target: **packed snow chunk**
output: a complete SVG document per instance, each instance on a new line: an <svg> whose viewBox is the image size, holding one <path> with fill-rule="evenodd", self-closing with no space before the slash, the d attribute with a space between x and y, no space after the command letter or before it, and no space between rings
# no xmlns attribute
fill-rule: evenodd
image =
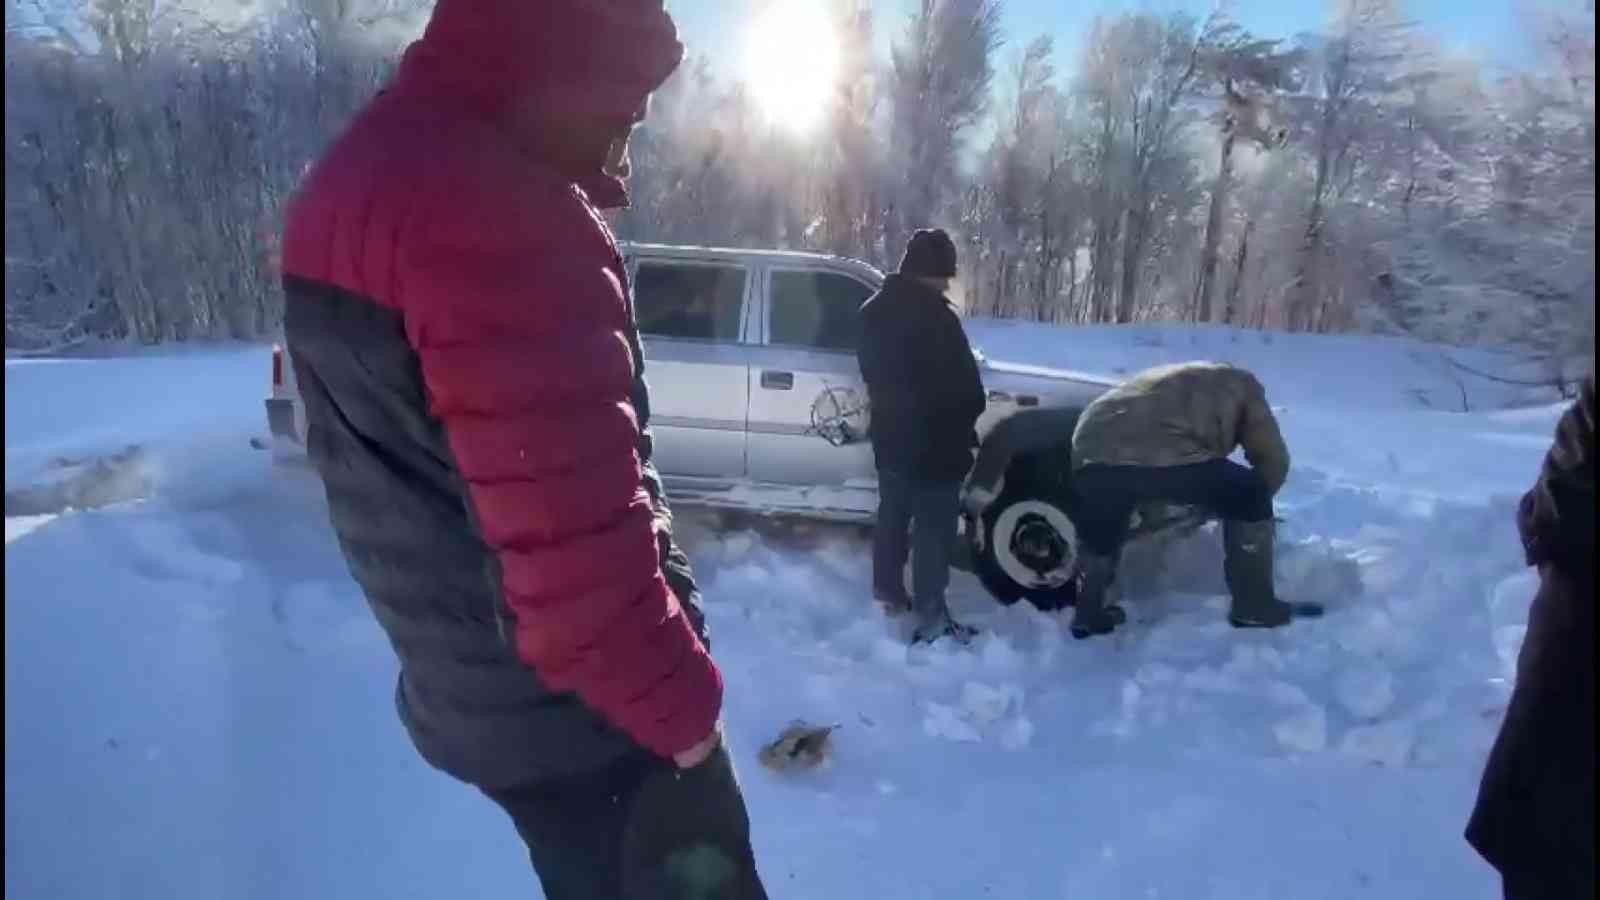
<svg viewBox="0 0 1600 900"><path fill-rule="evenodd" d="M1143 691L1138 683L1132 680L1123 682L1120 692L1120 703L1116 716L1108 720L1103 720L1094 726L1093 731L1099 734L1105 734L1125 740L1135 735L1142 705Z"/></svg>
<svg viewBox="0 0 1600 900"><path fill-rule="evenodd" d="M1003 637L991 633L980 638L979 655L982 668L993 673L1011 673L1021 670L1026 659L1019 650Z"/></svg>
<svg viewBox="0 0 1600 900"><path fill-rule="evenodd" d="M1264 689L1267 696L1274 701L1292 707L1303 707L1312 705L1312 701L1304 690L1298 686L1285 681L1273 681L1266 684Z"/></svg>
<svg viewBox="0 0 1600 900"><path fill-rule="evenodd" d="M879 637L870 644L870 658L879 665L895 667L905 667L909 661L910 647L903 641L887 637Z"/></svg>
<svg viewBox="0 0 1600 900"><path fill-rule="evenodd" d="M829 543L816 552L812 554L817 563L833 574L851 583L865 583L869 575L868 567L863 563L862 555L851 547L837 543Z"/></svg>
<svg viewBox="0 0 1600 900"><path fill-rule="evenodd" d="M928 701L925 705L926 712L923 722L923 730L929 737L960 743L978 743L982 741L982 735L973 725L963 719L961 712L957 707Z"/></svg>
<svg viewBox="0 0 1600 900"><path fill-rule="evenodd" d="M1493 630L1491 638L1499 664L1500 675L1507 681L1514 681L1519 653L1524 642L1527 630L1527 625L1506 625Z"/></svg>
<svg viewBox="0 0 1600 900"><path fill-rule="evenodd" d="M1283 655L1276 647L1254 644L1244 644L1234 648L1233 652L1226 666L1227 671L1237 674L1246 674L1258 671L1281 672L1285 665ZM1294 696L1304 696L1298 693Z"/></svg>
<svg viewBox="0 0 1600 900"><path fill-rule="evenodd" d="M1158 662L1142 665L1135 674L1135 679L1139 684L1148 686L1159 685L1171 685L1177 683L1181 677L1177 667Z"/></svg>
<svg viewBox="0 0 1600 900"><path fill-rule="evenodd" d="M1493 644L1502 676L1510 680L1514 677L1518 655L1525 635L1528 612L1532 599L1538 590L1539 580L1536 570L1528 569L1502 579L1496 584L1490 596L1488 609Z"/></svg>
<svg viewBox="0 0 1600 900"><path fill-rule="evenodd" d="M1028 747L1031 742L1035 729L1031 720L1025 716L1019 715L1006 723L999 732L999 741L1004 750L1015 751Z"/></svg>
<svg viewBox="0 0 1600 900"><path fill-rule="evenodd" d="M1331 622L1335 629L1335 640L1345 652L1358 656L1373 658L1385 657L1397 659L1407 659L1418 642L1384 610L1373 606L1356 610Z"/></svg>
<svg viewBox="0 0 1600 900"><path fill-rule="evenodd" d="M1489 601L1489 612L1492 625L1496 627L1526 624L1530 605L1539 587L1538 571L1531 568L1500 579L1493 588Z"/></svg>
<svg viewBox="0 0 1600 900"><path fill-rule="evenodd" d="M1393 675L1385 669L1373 667L1350 668L1340 674L1335 685L1336 695L1341 705L1354 717L1367 720L1374 720L1380 717L1392 707L1395 699Z"/></svg>
<svg viewBox="0 0 1600 900"><path fill-rule="evenodd" d="M1414 727L1409 723L1396 721L1356 727L1347 732L1340 746L1340 752L1356 761L1385 767L1398 768L1406 766L1410 761L1416 738Z"/></svg>
<svg viewBox="0 0 1600 900"><path fill-rule="evenodd" d="M1315 537L1281 547L1276 567L1277 582L1283 598L1290 601L1320 603L1331 609L1346 606L1364 593L1360 565L1349 553L1341 551L1325 538Z"/></svg>
<svg viewBox="0 0 1600 900"><path fill-rule="evenodd" d="M1325 711L1321 706L1309 705L1273 725L1273 732L1280 745L1289 752L1306 754L1320 752L1327 747L1327 719Z"/></svg>
<svg viewBox="0 0 1600 900"><path fill-rule="evenodd" d="M717 543L721 558L724 563L730 563L743 560L749 557L756 547L757 543L755 536L747 532L738 532L723 536Z"/></svg>
<svg viewBox="0 0 1600 900"><path fill-rule="evenodd" d="M1006 685L998 688L974 681L969 681L962 688L961 707L968 719L981 724L991 724L1005 717L1011 710L1020 708L1023 692L1018 685Z"/></svg>

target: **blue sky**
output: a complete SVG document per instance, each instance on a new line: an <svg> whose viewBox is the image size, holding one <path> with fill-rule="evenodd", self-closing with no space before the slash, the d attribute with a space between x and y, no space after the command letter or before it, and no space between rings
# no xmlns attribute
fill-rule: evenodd
<svg viewBox="0 0 1600 900"><path fill-rule="evenodd" d="M1494 66L1515 65L1528 58L1532 46L1531 29L1524 24L1540 0L1410 0L1404 8L1448 49L1469 53ZM1139 8L1161 13L1182 8L1202 18L1213 8L1215 0L1006 0L1005 27L1008 50L1014 50L1040 34L1052 34L1065 63L1095 16ZM709 56L714 62L731 64L740 57L737 42L752 11L765 5L763 0L665 0L693 54ZM1323 21L1329 5L1313 0L1231 0L1234 18L1247 28L1262 35L1288 37L1317 27ZM917 5L916 0L874 0L880 44L886 47L888 39L903 30L905 18ZM1577 0L1549 0L1555 5L1577 7Z"/></svg>

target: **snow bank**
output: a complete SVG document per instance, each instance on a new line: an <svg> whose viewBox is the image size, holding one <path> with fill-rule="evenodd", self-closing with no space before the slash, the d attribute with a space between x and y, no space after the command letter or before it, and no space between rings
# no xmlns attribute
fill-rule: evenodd
<svg viewBox="0 0 1600 900"><path fill-rule="evenodd" d="M1125 566L1130 624L1109 639L1073 642L1058 617L994 605L968 577L952 586L955 613L985 629L972 648L907 647L908 622L884 619L869 598L867 546L858 530L815 526L726 531L713 516L680 510L680 530L702 578L715 649L728 683L726 719L750 803L759 855L774 896L889 899L974 897L1209 898L1497 897L1496 880L1459 837L1499 714L1534 583L1521 563L1511 512L1548 442L1553 411L1459 414L1424 411L1359 368L1392 352L1385 342L1341 341L1336 353L1308 339L1266 373L1297 460L1279 503L1285 519L1279 577L1286 595L1327 601L1328 618L1275 632L1236 632L1226 625L1217 534L1206 529ZM50 461L143 448L158 474L137 496L93 508L6 518L6 889L27 897L412 897L525 895L535 889L515 834L493 806L418 761L393 713L394 658L338 556L315 478L304 467L277 467L247 443L263 431L264 349L132 359L6 362L7 491L49 483ZM755 764L757 749L795 719L840 723L830 764L805 774L775 775ZM1174 348L1145 347L1134 330L1045 363L1141 365ZM1003 326L1045 356L1058 332Z"/></svg>
<svg viewBox="0 0 1600 900"><path fill-rule="evenodd" d="M1125 376L1152 366L1201 359L1235 364L1253 371L1264 381L1274 402L1310 403L1320 407L1357 408L1364 412L1383 410L1419 410L1462 411L1463 393L1472 411L1553 401L1552 391L1507 385L1464 372L1448 363L1452 359L1483 372L1516 375L1522 364L1506 354L1486 350L1456 348L1399 337L1293 334L1222 327L1164 324L1118 326L1049 326L1017 321L974 318L964 322L973 342L990 360L1045 366L1103 376Z"/></svg>

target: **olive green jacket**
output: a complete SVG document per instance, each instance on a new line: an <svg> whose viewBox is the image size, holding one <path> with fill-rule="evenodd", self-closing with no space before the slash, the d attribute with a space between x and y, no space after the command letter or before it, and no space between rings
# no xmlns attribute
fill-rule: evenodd
<svg viewBox="0 0 1600 900"><path fill-rule="evenodd" d="M1122 466L1164 467L1199 463L1228 456L1241 445L1249 462L1276 495L1286 478L1290 464L1289 452L1266 399L1265 388L1250 372L1223 363L1193 362L1150 369L1140 373L1093 401L1080 417L1073 435L1074 468L1096 464Z"/></svg>

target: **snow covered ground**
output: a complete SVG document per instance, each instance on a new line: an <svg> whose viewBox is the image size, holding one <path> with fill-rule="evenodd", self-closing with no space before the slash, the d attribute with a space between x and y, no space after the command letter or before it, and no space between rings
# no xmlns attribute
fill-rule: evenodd
<svg viewBox="0 0 1600 900"><path fill-rule="evenodd" d="M1493 898L1497 882L1459 837L1498 717L1535 580L1522 568L1512 522L1513 498L1531 482L1559 408L1444 413L1461 389L1415 344L1370 339L1285 337L1190 329L1059 330L974 322L973 331L991 357L1112 374L1175 358L1231 358L1260 372L1281 412L1297 465L1282 497L1284 593L1328 602L1329 617L1274 633L1235 633L1224 624L1218 540L1207 532L1125 567L1132 625L1106 641L1072 642L1057 618L993 605L971 579L957 579L955 607L988 631L972 650L910 649L867 599L867 552L857 531L790 524L719 530L708 515L679 516L706 591L715 649L729 683L727 716L753 816L759 859L774 897L859 898ZM313 474L257 452L269 360L261 348L223 348L111 359L6 361L6 892L29 898L536 897L517 836L491 805L417 759L392 711L394 657L339 560ZM794 718L839 723L833 759L816 772L777 775L756 764L756 748ZM1492 409L1511 398L1487 383L1467 385L1474 410Z"/></svg>

